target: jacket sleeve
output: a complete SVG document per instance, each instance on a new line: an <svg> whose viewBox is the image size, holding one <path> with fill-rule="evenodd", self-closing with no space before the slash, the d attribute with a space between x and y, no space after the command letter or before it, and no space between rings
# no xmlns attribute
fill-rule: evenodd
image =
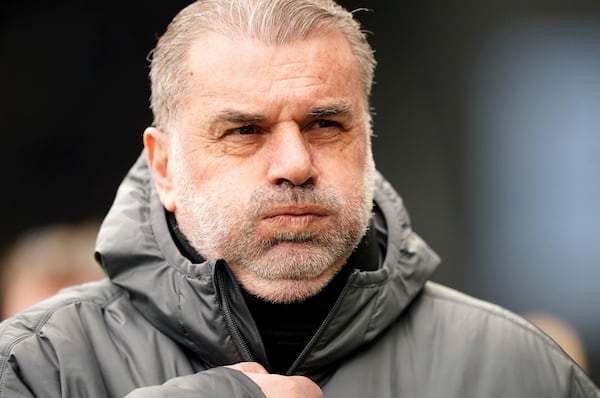
<svg viewBox="0 0 600 398"><path fill-rule="evenodd" d="M600 398L600 391L588 377L584 373L580 368L573 364L573 371L571 379L571 386L569 398Z"/></svg>
<svg viewBox="0 0 600 398"><path fill-rule="evenodd" d="M164 397L177 398L219 398L223 397L242 398L266 398L259 386L239 371L223 367L218 367L190 375L174 378L159 386L154 386L139 388L129 393L125 398L160 398Z"/></svg>
<svg viewBox="0 0 600 398"><path fill-rule="evenodd" d="M26 384L17 376L12 368L8 366L5 366L5 358L0 357L0 398L33 398L35 397Z"/></svg>

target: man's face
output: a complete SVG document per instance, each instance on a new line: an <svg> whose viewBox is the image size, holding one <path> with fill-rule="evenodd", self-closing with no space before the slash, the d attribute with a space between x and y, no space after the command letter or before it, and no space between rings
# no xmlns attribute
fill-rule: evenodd
<svg viewBox="0 0 600 398"><path fill-rule="evenodd" d="M338 32L319 35L285 46L270 46L245 38L229 38L216 34L205 35L192 45L188 60L190 85L179 107L178 127L170 146L167 173L173 184L173 203L166 208L175 212L181 230L206 259L222 258L227 261L239 282L250 292L267 300L289 302L303 299L317 293L339 270L366 231L372 204L374 167L370 147L366 105L357 62L346 39Z"/></svg>

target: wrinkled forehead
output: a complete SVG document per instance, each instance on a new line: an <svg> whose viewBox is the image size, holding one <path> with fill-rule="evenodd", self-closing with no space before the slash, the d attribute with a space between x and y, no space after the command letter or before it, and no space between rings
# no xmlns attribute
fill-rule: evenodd
<svg viewBox="0 0 600 398"><path fill-rule="evenodd" d="M359 72L358 64L349 44L343 35L334 32L329 34L299 40L284 46L278 45L269 45L253 39L217 34L204 35L192 44L186 58L187 92L181 101L182 111L192 101L204 100L208 103L216 101L225 101L240 104L247 104L250 109L253 105L270 104L274 106L289 104L296 105L296 101L305 101L307 109L333 103L349 103L356 110L364 108L364 93Z"/></svg>
<svg viewBox="0 0 600 398"><path fill-rule="evenodd" d="M338 30L330 31L316 31L305 37L292 40L282 44L266 42L256 38L238 33L225 34L217 32L208 31L201 34L191 41L186 52L185 60L188 67L221 62L227 58L238 57L237 61L240 66L252 66L244 61L245 56L265 63L272 60L276 62L279 58L278 53L285 52L287 57L294 51L296 59L300 62L305 59L321 60L323 62L328 62L330 67L338 69L350 66L358 71L358 61L347 38Z"/></svg>
<svg viewBox="0 0 600 398"><path fill-rule="evenodd" d="M353 96L364 93L360 76L358 62L347 39L340 32L334 32L316 35L284 45L266 44L258 40L237 35L225 35L217 33L202 34L190 46L185 59L188 88L188 95L218 95L230 92L234 95L254 94L275 96L279 90L283 96L286 90L315 90L314 94L328 95L323 90L335 90L337 95Z"/></svg>

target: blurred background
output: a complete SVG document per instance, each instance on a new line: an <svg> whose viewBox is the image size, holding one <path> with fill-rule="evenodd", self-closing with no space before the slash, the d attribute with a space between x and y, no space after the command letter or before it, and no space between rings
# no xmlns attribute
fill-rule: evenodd
<svg viewBox="0 0 600 398"><path fill-rule="evenodd" d="M419 1L349 0L340 2L350 9L369 8L357 13L379 58L373 102L376 111L374 149L378 167L403 195L416 230L444 259L433 279L528 316L541 313L563 321L581 339L591 377L600 384L600 236L600 4L597 0L493 0ZM62 0L39 3L4 1L0 18L0 51L1 207L5 210L0 229L0 251L6 259L23 236L58 223L77 225L102 218L112 201L119 182L140 152L142 131L151 121L146 56L175 13L191 1L120 1L86 2Z"/></svg>

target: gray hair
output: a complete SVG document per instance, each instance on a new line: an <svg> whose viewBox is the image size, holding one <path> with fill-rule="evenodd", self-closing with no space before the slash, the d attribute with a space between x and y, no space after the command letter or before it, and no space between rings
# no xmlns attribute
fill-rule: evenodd
<svg viewBox="0 0 600 398"><path fill-rule="evenodd" d="M177 118L178 103L188 84L186 54L193 41L203 33L214 32L226 35L239 34L259 40L269 45L282 45L306 38L314 32L326 32L338 30L347 38L357 59L365 94L366 108L369 109L369 101L376 62L372 50L358 22L354 19L352 14L332 0L198 0L179 12L171 22L163 36L159 40L152 54L150 69L151 91L151 107L154 117L154 126L166 132L172 129Z"/></svg>

